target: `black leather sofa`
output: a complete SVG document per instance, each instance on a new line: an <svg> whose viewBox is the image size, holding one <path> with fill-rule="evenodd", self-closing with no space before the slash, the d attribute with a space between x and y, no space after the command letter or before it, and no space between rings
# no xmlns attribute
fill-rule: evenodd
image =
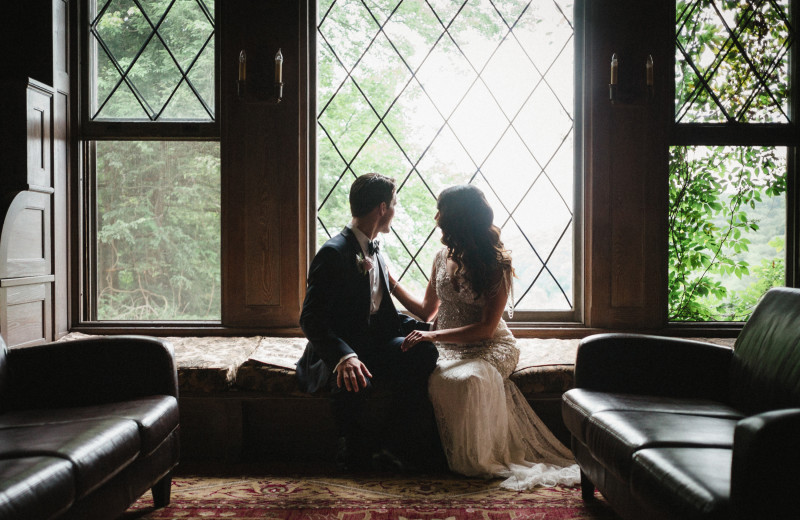
<svg viewBox="0 0 800 520"><path fill-rule="evenodd" d="M624 519L781 519L800 518L800 290L781 288L768 291L737 338L733 349L695 341L633 334L604 334L585 338L577 351L575 387L562 396L562 416L571 434L571 446L581 470L583 499L592 499L596 487Z"/></svg>
<svg viewBox="0 0 800 520"><path fill-rule="evenodd" d="M154 338L131 336L118 336L77 340L9 350L0 336L0 519L32 520L58 518L114 520L148 489L152 489L156 506L169 503L172 471L178 461L178 434L177 373L171 344Z"/></svg>

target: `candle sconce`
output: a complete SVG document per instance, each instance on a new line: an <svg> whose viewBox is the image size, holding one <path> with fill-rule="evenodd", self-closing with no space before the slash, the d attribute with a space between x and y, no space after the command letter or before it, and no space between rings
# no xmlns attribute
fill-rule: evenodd
<svg viewBox="0 0 800 520"><path fill-rule="evenodd" d="M280 47L275 55L274 62L273 93L265 98L251 92L252 97L254 97L253 101L270 104L277 104L281 102L283 97L283 57ZM241 50L238 59L238 67L237 96L243 100L248 98L247 79L247 56L245 50Z"/></svg>
<svg viewBox="0 0 800 520"><path fill-rule="evenodd" d="M645 103L651 102L654 96L654 68L652 56L648 55L645 65L645 87L644 92L640 91L641 87L635 87L627 84L623 89L619 82L619 61L616 55L612 53L609 88L609 98L612 104L630 104L641 103L643 98Z"/></svg>

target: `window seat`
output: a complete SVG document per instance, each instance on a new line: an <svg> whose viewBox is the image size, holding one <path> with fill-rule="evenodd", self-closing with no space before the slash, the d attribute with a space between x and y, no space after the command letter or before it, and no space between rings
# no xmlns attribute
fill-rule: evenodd
<svg viewBox="0 0 800 520"><path fill-rule="evenodd" d="M334 438L332 421L327 397L300 392L293 367L307 343L304 338L248 336L244 337L166 337L173 344L178 370L182 460L210 460L228 462L258 459L264 460L285 458L325 456ZM573 387L574 361L580 339L551 339L526 338L518 340L521 353L517 368L511 377L545 423L560 437L568 442L568 433L561 419L561 395ZM67 341L88 336L81 333L71 333L58 341ZM375 413L382 415L381 400L375 398ZM707 340L732 346L733 339Z"/></svg>
<svg viewBox="0 0 800 520"><path fill-rule="evenodd" d="M243 337L166 337L174 346L179 378L179 389L181 393L199 394L232 391L250 391L272 396L312 397L298 390L293 366L300 357L306 344L305 338L292 338L257 336ZM517 368L511 377L530 400L538 394L561 394L572 387L573 366L579 339L544 339L528 338L518 340L521 354ZM60 341L66 341L89 336L81 333L70 333Z"/></svg>

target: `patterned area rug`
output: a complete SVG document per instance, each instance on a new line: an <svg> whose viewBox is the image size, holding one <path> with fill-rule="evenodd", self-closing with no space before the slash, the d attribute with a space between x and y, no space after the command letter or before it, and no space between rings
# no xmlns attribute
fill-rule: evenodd
<svg viewBox="0 0 800 520"><path fill-rule="evenodd" d="M498 488L499 480L483 480L452 477L324 477L249 477L179 477L174 480L171 505L163 509L154 510L150 493L140 499L120 520L211 519L231 520L265 518L280 520L469 520L543 520L548 519L571 520L597 519L614 520L619 519L600 495L591 503L585 505L580 496L580 488L539 488L524 492L505 491Z"/></svg>

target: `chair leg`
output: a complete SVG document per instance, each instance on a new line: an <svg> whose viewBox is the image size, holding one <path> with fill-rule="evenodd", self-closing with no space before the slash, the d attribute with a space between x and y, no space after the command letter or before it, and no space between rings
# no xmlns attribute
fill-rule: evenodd
<svg viewBox="0 0 800 520"><path fill-rule="evenodd" d="M151 489L155 508L161 508L166 506L170 503L171 487L172 473L170 472L155 484Z"/></svg>
<svg viewBox="0 0 800 520"><path fill-rule="evenodd" d="M584 501L593 500L595 497L595 486L594 484L585 473L581 469L580 473L581 485L581 496Z"/></svg>

